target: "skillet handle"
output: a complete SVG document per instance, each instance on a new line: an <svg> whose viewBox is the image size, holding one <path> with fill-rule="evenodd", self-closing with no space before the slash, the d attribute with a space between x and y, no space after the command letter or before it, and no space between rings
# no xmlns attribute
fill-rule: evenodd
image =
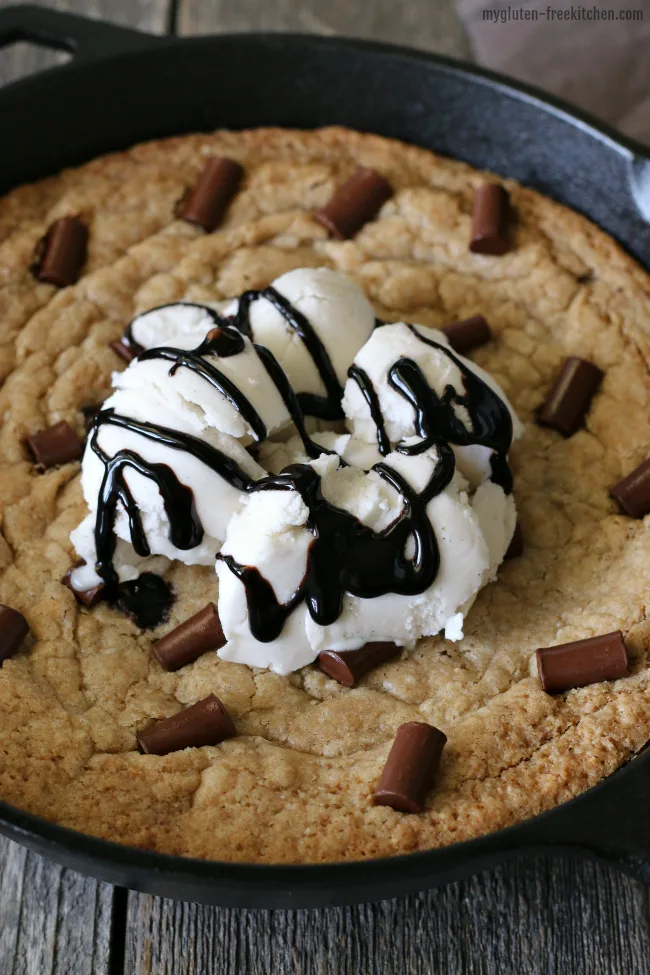
<svg viewBox="0 0 650 975"><path fill-rule="evenodd" d="M650 155L646 156L636 155L631 162L630 171L630 188L637 207L640 212L646 221L650 224Z"/></svg>
<svg viewBox="0 0 650 975"><path fill-rule="evenodd" d="M88 61L147 47L160 42L159 38L138 31L40 6L28 4L17 6L11 6L0 9L0 49L19 41L28 41L50 48L63 50L73 54L75 61Z"/></svg>

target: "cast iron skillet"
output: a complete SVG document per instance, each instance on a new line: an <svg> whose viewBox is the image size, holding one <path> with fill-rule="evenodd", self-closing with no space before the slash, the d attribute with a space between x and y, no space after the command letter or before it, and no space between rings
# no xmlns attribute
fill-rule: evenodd
<svg viewBox="0 0 650 975"><path fill-rule="evenodd" d="M0 126L6 135L0 159L0 191L149 138L220 127L245 128L269 124L310 128L335 123L406 140L516 178L590 216L650 269L650 153L562 105L492 74L439 57L374 43L306 36L253 34L190 39L158 38L38 7L24 6L0 10L0 47L24 39L74 52L73 62L0 90ZM112 883L165 896L227 906L291 908L336 905L398 896L459 879L525 850L570 849L612 861L650 882L650 749L587 793L549 812L495 834L439 850L365 862L311 866L270 866L207 862L142 851L85 836L0 803L0 831L12 839L63 864Z"/></svg>

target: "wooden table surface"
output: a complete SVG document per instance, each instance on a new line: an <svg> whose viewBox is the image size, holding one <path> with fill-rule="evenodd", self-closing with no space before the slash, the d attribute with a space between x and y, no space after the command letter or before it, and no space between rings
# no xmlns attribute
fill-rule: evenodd
<svg viewBox="0 0 650 975"><path fill-rule="evenodd" d="M0 837L0 975L245 975L368 975L430 975L496 973L567 975L650 975L649 895L645 886L610 867L564 856L524 858L462 883L404 899L341 909L259 912L198 907L112 888L59 867ZM59 0L49 5L161 33L174 30L181 34L213 33L224 30L279 29L358 35L399 42L464 57L472 56L450 0L364 0L155 0ZM62 56L20 44L0 54L0 82L60 60Z"/></svg>

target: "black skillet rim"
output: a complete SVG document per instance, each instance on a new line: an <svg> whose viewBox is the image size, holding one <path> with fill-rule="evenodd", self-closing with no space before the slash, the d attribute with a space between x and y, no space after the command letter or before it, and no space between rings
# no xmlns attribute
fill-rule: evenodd
<svg viewBox="0 0 650 975"><path fill-rule="evenodd" d="M608 830L585 830L583 817L602 799L612 798L612 791L639 779L650 759L648 752L577 797L543 813L495 833L445 847L385 858L326 864L285 865L201 860L130 847L84 834L0 802L1 828L13 839L65 861L77 848L89 871L103 862L121 868L127 877L134 873L152 878L165 874L182 883L184 877L205 887L216 882L221 887L233 886L247 891L259 885L270 885L277 893L297 886L296 906L301 906L300 889L350 891L350 901L359 900L359 887L364 887L370 898L376 881L381 888L377 896L387 897L386 882L409 876L416 890L435 882L436 874L452 869L459 863L468 863L467 873L489 859L555 843L625 861L637 853L642 855L644 844L634 843L637 849L629 850L629 842L614 842L608 850ZM277 44L308 41L323 47L346 47L425 61L476 83L499 89L507 97L528 102L541 111L550 111L608 145L609 149L647 162L647 150L633 140L624 138L583 112L575 111L559 99L548 97L529 86L513 82L495 73L442 56L378 42L343 38L320 38L308 34L223 34L229 40L239 38L258 39ZM127 52L111 49L108 55L85 57L52 71L69 72L100 59L127 57L155 48L209 44L214 38L158 38L126 29L119 31L132 39ZM15 89L27 90L43 73L8 86L0 94L0 105ZM84 18L61 15L61 20L86 22ZM349 902L345 894L332 902ZM565 832L563 826L570 820L576 820ZM99 23L91 25L102 30Z"/></svg>

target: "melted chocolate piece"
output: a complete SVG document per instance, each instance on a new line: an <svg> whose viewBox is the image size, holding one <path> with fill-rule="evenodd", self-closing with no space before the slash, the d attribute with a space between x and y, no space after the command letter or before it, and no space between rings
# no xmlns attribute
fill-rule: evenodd
<svg viewBox="0 0 650 975"><path fill-rule="evenodd" d="M101 405L94 404L81 407L80 411L84 418L84 427L86 431L87 435L92 428L93 422L95 418L102 408Z"/></svg>
<svg viewBox="0 0 650 975"><path fill-rule="evenodd" d="M483 316L478 314L469 318L446 325L442 329L454 351L463 355L485 344L491 340L492 336L491 328Z"/></svg>
<svg viewBox="0 0 650 975"><path fill-rule="evenodd" d="M87 256L88 228L77 216L68 216L55 221L48 230L42 244L42 253L33 271L38 280L63 288L74 284L78 279L80 272L86 261Z"/></svg>
<svg viewBox="0 0 650 975"><path fill-rule="evenodd" d="M207 232L213 231L221 221L230 203L237 191L244 172L242 166L234 160L214 156L208 159L195 185L185 196L180 204L179 217L200 227Z"/></svg>
<svg viewBox="0 0 650 975"><path fill-rule="evenodd" d="M476 188L473 205L470 251L484 255L501 256L511 249L508 231L511 214L509 194L501 184L486 184Z"/></svg>
<svg viewBox="0 0 650 975"><path fill-rule="evenodd" d="M75 569L86 564L83 560L69 568L61 580L61 583L69 589L80 603L87 608L93 608L101 601L108 598L108 594L107 587L103 584L87 590L78 590L73 587L71 577Z"/></svg>
<svg viewBox="0 0 650 975"><path fill-rule="evenodd" d="M171 605L174 597L172 588L164 579L152 573L143 573L138 579L122 583L115 587L114 594L110 601L115 607L127 615L142 629L154 628L166 620Z"/></svg>
<svg viewBox="0 0 650 975"><path fill-rule="evenodd" d="M338 239L352 238L363 225L374 218L381 207L394 193L391 184L376 170L361 166L344 184L337 189L325 207L314 214L315 219L322 224Z"/></svg>
<svg viewBox="0 0 650 975"><path fill-rule="evenodd" d="M378 784L374 797L375 804L391 807L397 811L411 813L419 813L423 810L427 793L432 783L440 763L441 755L447 739L442 731L424 722L409 722L399 727Z"/></svg>
<svg viewBox="0 0 650 975"><path fill-rule="evenodd" d="M110 343L110 348L128 365L135 358L143 352L143 347L132 341L128 342L125 335L121 340L115 341Z"/></svg>
<svg viewBox="0 0 650 975"><path fill-rule="evenodd" d="M364 598L373 598L390 593L415 595L425 591L435 581L440 559L436 536L425 511L429 501L444 490L453 477L455 466L453 451L446 443L438 443L439 460L427 486L419 496L396 471L384 464L377 464L373 469L401 495L404 501L401 513L384 531L378 533L364 525L350 513L331 504L322 496L320 476L308 465L290 465L281 475L269 476L254 483L249 490L297 490L309 511L307 525L315 536L309 551L306 573L297 591L286 604L279 603L270 584L255 567L240 565L230 555L218 554L217 559L222 560L245 587L251 633L260 642L271 642L279 636L288 616L304 600L314 621L322 627L332 623L340 616L345 593ZM411 559L405 553L409 539L413 540L415 552Z"/></svg>
<svg viewBox="0 0 650 975"><path fill-rule="evenodd" d="M186 748L214 745L237 734L236 728L223 704L213 693L208 697L147 728L137 735L139 749L145 754L164 755Z"/></svg>
<svg viewBox="0 0 650 975"><path fill-rule="evenodd" d="M607 680L615 680L629 675L627 653L621 630L557 646L537 649L536 658L539 676L544 690L548 693L555 693Z"/></svg>
<svg viewBox="0 0 650 975"><path fill-rule="evenodd" d="M371 417L376 426L378 447L381 454L385 456L390 453L391 449L390 441L386 432L383 416L377 394L371 379L363 369L353 363L348 370L348 376L357 383L363 397L368 405Z"/></svg>
<svg viewBox="0 0 650 975"><path fill-rule="evenodd" d="M326 419L342 419L344 415L341 406L343 391L327 351L318 334L307 318L272 286L261 290L251 290L243 293L239 300L238 311L232 323L245 335L252 338L252 328L250 320L250 306L259 299L267 299L282 316L287 323L300 337L313 361L327 392L325 397L303 392L296 395L301 409L304 413Z"/></svg>
<svg viewBox="0 0 650 975"><path fill-rule="evenodd" d="M44 470L79 459L83 452L83 444L76 432L65 420L60 422L37 433L27 439L27 445L37 466Z"/></svg>
<svg viewBox="0 0 650 975"><path fill-rule="evenodd" d="M369 671L398 655L402 648L391 642L369 642L359 649L343 651L325 650L320 652L317 663L320 669L331 678L347 687L353 687Z"/></svg>
<svg viewBox="0 0 650 975"><path fill-rule="evenodd" d="M538 421L541 425L553 428L566 437L573 436L584 422L592 401L602 382L604 374L596 365L582 358L572 356L565 359L562 369L538 414Z"/></svg>
<svg viewBox="0 0 650 975"><path fill-rule="evenodd" d="M0 602L0 668L4 660L8 659L18 652L25 638L29 632L29 626L23 615L18 611Z"/></svg>
<svg viewBox="0 0 650 975"><path fill-rule="evenodd" d="M641 518L650 512L650 458L644 461L611 489L610 493L624 512L633 518Z"/></svg>
<svg viewBox="0 0 650 975"><path fill-rule="evenodd" d="M152 651L165 670L175 671L193 662L206 652L218 649L224 645L226 641L217 610L213 603L209 603L203 609L181 623L152 645Z"/></svg>

